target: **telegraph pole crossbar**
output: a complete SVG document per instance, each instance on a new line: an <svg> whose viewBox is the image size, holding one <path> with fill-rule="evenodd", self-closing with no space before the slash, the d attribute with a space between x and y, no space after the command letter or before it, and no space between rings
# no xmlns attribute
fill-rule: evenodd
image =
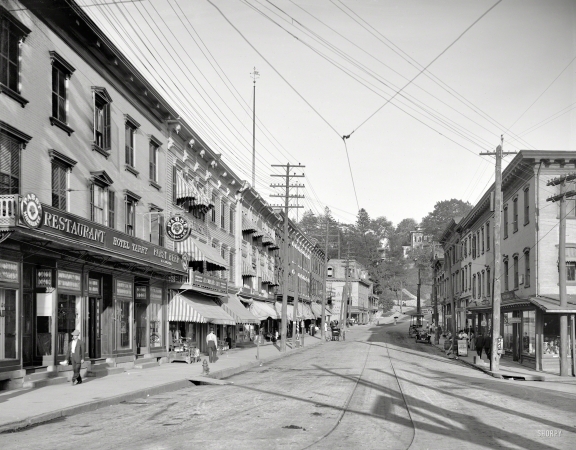
<svg viewBox="0 0 576 450"><path fill-rule="evenodd" d="M299 164L295 165L288 163L285 165L276 164L271 166L285 169L285 174L272 174L271 177L280 177L284 178L284 184L272 184L271 187L284 188L284 195L275 194L271 194L271 197L284 197L283 240L284 251L283 252L283 292L281 318L281 334L280 351L284 354L286 351L287 327L287 307L288 295L289 273L289 219L288 215L291 208L302 208L303 206L290 204L290 198L304 198L304 195L290 195L290 188L304 187L303 185L295 184L291 184L291 179L304 177L304 174L291 173L291 170L304 168L305 166ZM293 317L295 324L297 320L297 303L295 303L296 309L293 313L295 317ZM297 281L295 294L297 299L298 293L298 283ZM295 336L293 336L293 341L294 343Z"/></svg>

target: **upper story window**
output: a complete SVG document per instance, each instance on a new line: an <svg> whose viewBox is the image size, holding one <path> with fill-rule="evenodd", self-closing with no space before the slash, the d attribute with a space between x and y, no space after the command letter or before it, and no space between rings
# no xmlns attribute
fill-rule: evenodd
<svg viewBox="0 0 576 450"><path fill-rule="evenodd" d="M69 81L75 69L68 63L55 51L50 51L52 67L52 115L50 119L51 124L60 128L70 135L75 131L68 126L69 103L68 94L68 89Z"/></svg>
<svg viewBox="0 0 576 450"><path fill-rule="evenodd" d="M91 221L113 228L115 227L115 193L111 188L113 181L104 170L97 172L91 172L91 182L90 186L91 200L90 210L91 214Z"/></svg>
<svg viewBox="0 0 576 450"><path fill-rule="evenodd" d="M230 233L234 233L235 225L235 211L232 207L230 210L229 220L229 224L230 228L229 229Z"/></svg>
<svg viewBox="0 0 576 450"><path fill-rule="evenodd" d="M476 258L477 248L476 235L475 233L472 237L472 258L474 259Z"/></svg>
<svg viewBox="0 0 576 450"><path fill-rule="evenodd" d="M68 211L68 175L77 162L55 150L50 150L49 153L52 161L51 174L52 198L52 206L63 211Z"/></svg>
<svg viewBox="0 0 576 450"><path fill-rule="evenodd" d="M111 147L111 114L110 110L112 101L106 89L102 87L93 87L93 106L94 110L93 125L93 149L98 151L107 157Z"/></svg>
<svg viewBox="0 0 576 450"><path fill-rule="evenodd" d="M486 225L486 250L489 251L490 251L490 222L487 222Z"/></svg>
<svg viewBox="0 0 576 450"><path fill-rule="evenodd" d="M333 267L329 267L331 266L327 267L327 277L333 277Z"/></svg>
<svg viewBox="0 0 576 450"><path fill-rule="evenodd" d="M4 8L0 5L0 94L5 94L17 101L24 107L29 102L21 96L20 73L21 69L20 64L20 58L21 44L31 31L21 23Z"/></svg>
<svg viewBox="0 0 576 450"><path fill-rule="evenodd" d="M223 201L222 200L220 207L220 225L222 229L225 229L225 217L226 203Z"/></svg>
<svg viewBox="0 0 576 450"><path fill-rule="evenodd" d="M20 187L19 183L20 179L21 155L21 151L31 139L31 137L19 131L2 121L0 121L0 195L5 195L20 194Z"/></svg>
<svg viewBox="0 0 576 450"><path fill-rule="evenodd" d="M481 251L483 255L485 251L485 242L484 227L482 227L481 230Z"/></svg>
<svg viewBox="0 0 576 450"><path fill-rule="evenodd" d="M513 232L517 232L518 230L518 197L515 197L513 201Z"/></svg>
<svg viewBox="0 0 576 450"><path fill-rule="evenodd" d="M217 202L217 198L215 193L213 193L212 196L212 204L214 205L211 212L211 221L214 223L216 223L216 212Z"/></svg>
<svg viewBox="0 0 576 450"><path fill-rule="evenodd" d="M136 136L137 130L141 125L128 115L126 113L125 118L125 168L132 173L137 176L138 174L135 168L135 164Z"/></svg>
<svg viewBox="0 0 576 450"><path fill-rule="evenodd" d="M164 246L164 214L162 208L159 207L153 204L149 204L149 211L148 215L150 216L149 226L150 230L149 241L154 244L161 246Z"/></svg>
<svg viewBox="0 0 576 450"><path fill-rule="evenodd" d="M524 275L524 283L525 287L529 287L530 285L530 250L531 249L527 248L524 251L524 266L525 270Z"/></svg>
<svg viewBox="0 0 576 450"><path fill-rule="evenodd" d="M523 192L523 196L524 214L524 225L526 225L529 223L530 209L529 191L529 187L526 187Z"/></svg>
<svg viewBox="0 0 576 450"><path fill-rule="evenodd" d="M507 291L509 290L509 265L507 257L504 262L504 272L503 276L504 280L504 290Z"/></svg>
<svg viewBox="0 0 576 450"><path fill-rule="evenodd" d="M503 219L504 224L503 234L505 240L508 236L508 206L506 205L503 210Z"/></svg>
<svg viewBox="0 0 576 450"><path fill-rule="evenodd" d="M490 275L491 271L489 266L486 270L486 296L491 297L491 286Z"/></svg>
<svg viewBox="0 0 576 450"><path fill-rule="evenodd" d="M136 207L141 197L132 192L128 190L125 190L125 233L132 236L136 236Z"/></svg>
<svg viewBox="0 0 576 450"><path fill-rule="evenodd" d="M517 289L519 286L519 273L518 260L518 256L516 253L513 258L513 277L514 289Z"/></svg>
<svg viewBox="0 0 576 450"><path fill-rule="evenodd" d="M158 159L160 143L157 139L151 136L149 144L149 178L151 182L158 186L159 178Z"/></svg>

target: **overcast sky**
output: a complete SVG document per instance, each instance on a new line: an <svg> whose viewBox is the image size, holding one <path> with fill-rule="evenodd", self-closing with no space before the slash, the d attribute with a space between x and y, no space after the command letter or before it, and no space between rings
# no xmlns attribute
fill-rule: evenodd
<svg viewBox="0 0 576 450"><path fill-rule="evenodd" d="M86 11L199 134L242 177L251 181L253 68L260 73L256 82L257 152L256 187L266 199L272 191L271 164L299 163L305 165L304 207L318 214L328 205L336 219L353 223L359 207L366 209L372 218L385 216L396 224L404 218L422 219L438 201L456 198L475 203L493 181L494 160L477 154L495 149L504 134L504 150L536 149L575 150L575 138L576 1L484 0L394 0L146 0L138 2L86 7ZM77 0L80 5L108 3L112 0Z"/></svg>

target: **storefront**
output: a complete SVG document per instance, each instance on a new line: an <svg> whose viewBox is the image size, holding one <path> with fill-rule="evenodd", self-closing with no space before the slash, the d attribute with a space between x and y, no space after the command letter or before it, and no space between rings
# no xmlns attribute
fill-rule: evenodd
<svg viewBox="0 0 576 450"><path fill-rule="evenodd" d="M281 315L278 314L275 308L275 303L256 300L241 299L246 302L250 300L249 308L250 312L260 321L260 326L262 329L263 336L268 339L277 332L280 336L280 323Z"/></svg>
<svg viewBox="0 0 576 450"><path fill-rule="evenodd" d="M243 305L235 294L228 294L227 297L221 297L222 306L231 316L235 318L236 324L233 335L228 336L230 348L235 348L237 343L246 343L252 341L256 332L255 326L260 324L260 320L253 315L248 308Z"/></svg>
<svg viewBox="0 0 576 450"><path fill-rule="evenodd" d="M70 369L59 364L65 359L72 331L78 329L86 347L84 370L100 361L131 368L139 355L149 354L155 348L157 358L167 355L166 343L161 337L166 304L162 297L169 278L187 273L188 259L164 248L39 202L33 194L28 194L18 207L27 214L14 215L8 232L3 231L4 240L0 242L0 348L0 380L8 380L7 388L22 386L25 375L39 371L60 372ZM152 333L161 336L152 343Z"/></svg>

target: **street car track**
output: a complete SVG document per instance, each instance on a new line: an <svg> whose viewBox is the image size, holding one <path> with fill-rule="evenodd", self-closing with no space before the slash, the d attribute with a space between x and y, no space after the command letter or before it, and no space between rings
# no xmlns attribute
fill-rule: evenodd
<svg viewBox="0 0 576 450"><path fill-rule="evenodd" d="M332 428L313 442L305 447L302 448L302 450L313 448L331 435L338 427L341 423L346 413L348 412L349 406L355 394L359 383L365 371L370 353L374 343L368 343L369 347L365 359L360 375L358 376L354 385L342 408L338 418ZM405 405L406 410L414 431L410 443L407 447L407 449L411 447L414 441L416 433L416 428L403 390L395 370L389 350L388 343L382 342L384 344L387 351L389 361Z"/></svg>

